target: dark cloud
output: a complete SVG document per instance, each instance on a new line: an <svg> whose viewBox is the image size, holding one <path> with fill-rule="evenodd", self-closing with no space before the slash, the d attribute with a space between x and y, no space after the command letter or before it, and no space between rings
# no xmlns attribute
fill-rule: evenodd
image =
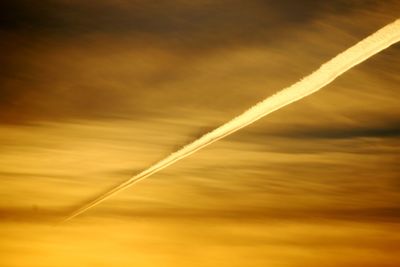
<svg viewBox="0 0 400 267"><path fill-rule="evenodd" d="M265 128L265 132L258 131L254 131L235 137L230 137L240 141L251 140L258 142L260 138L265 139L269 137L276 137L300 139L343 139L366 138L377 138L400 137L400 121L382 118L380 119L385 123L382 125L375 125L372 123L365 125L361 125L357 126L353 125L325 125L311 126L303 125L289 126L285 129L278 132L275 132Z"/></svg>
<svg viewBox="0 0 400 267"><path fill-rule="evenodd" d="M277 36L285 36L290 28L297 28L304 24L311 22L328 15L352 13L358 10L364 10L373 9L380 5L378 1L369 0L359 1L352 1L338 0L329 2L314 0L305 0L301 1L287 0L278 1L268 0L242 1L244 0L226 1L168 1L164 2L154 1L80 1L47 0L39 2L28 0L14 2L4 1L0 7L0 29L7 32L41 36L56 36L65 38L96 33L109 34L113 36L120 35L152 36L160 39L164 42L179 46L216 48L225 46L230 43L238 44L243 43L255 43L276 40Z"/></svg>
<svg viewBox="0 0 400 267"><path fill-rule="evenodd" d="M330 128L322 129L312 129L308 131L290 131L287 136L295 138L331 139L338 139L361 138L377 138L396 137L400 137L400 123L396 121L392 124L388 125L385 127L364 127L356 128L328 129Z"/></svg>
<svg viewBox="0 0 400 267"><path fill-rule="evenodd" d="M193 110L198 105L208 105L220 97L212 92L218 80L228 79L233 81L238 77L250 77L257 71L254 66L247 69L239 69L233 74L204 73L201 81L196 63L237 46L242 47L267 46L278 42L276 49L288 38L293 41L297 38L295 33L307 29L314 32L316 23L328 23L336 16L353 15L365 18L376 10L376 15L386 12L385 16L367 27L355 27L364 21L357 17L354 22L345 24L351 34L361 37L375 27L388 22L395 12L390 1L383 4L379 1L319 1L315 0L299 1L168 1L160 3L156 1L36 1L24 0L15 2L5 1L0 4L0 48L3 52L0 58L0 63L3 67L0 71L0 121L4 123L24 123L45 120L140 118L158 114L160 109L182 103ZM286 57L297 57L295 50ZM277 54L287 52L278 50ZM222 87L218 92L224 93Z"/></svg>
<svg viewBox="0 0 400 267"><path fill-rule="evenodd" d="M288 0L280 1L223 1L197 1L193 3L182 1L169 1L165 2L153 1L87 1L83 2L73 1L46 0L39 3L31 0L22 0L24 1L12 2L6 1L1 4L1 28L8 31L23 30L36 30L40 33L51 32L61 34L90 32L94 31L109 32L141 32L163 34L181 33L194 34L204 30L215 31L215 27L221 31L229 31L228 25L236 25L241 27L232 27L232 30L240 32L250 26L276 26L282 23L302 22L311 20L327 7L333 7L333 10L348 11L355 7L366 7L375 1L362 1L347 3L349 1L337 1L327 4L317 0L295 1Z"/></svg>
<svg viewBox="0 0 400 267"><path fill-rule="evenodd" d="M336 220L366 222L376 221L387 222L400 222L400 207L394 207L369 208L356 209L352 208L332 209L333 208L315 209L296 209L290 210L284 209L280 210L272 209L268 209L252 210L251 208L244 210L173 210L169 209L163 210L169 212L162 212L152 211L142 212L128 211L104 210L98 214L110 212L116 215L121 215L133 217L149 217L172 218L174 217L200 219L220 219L248 221L259 220L271 221L280 220L291 220L305 221L322 220Z"/></svg>
<svg viewBox="0 0 400 267"><path fill-rule="evenodd" d="M44 210L43 208L33 205L28 208L9 208L11 207L4 208L0 208L0 221L5 222L9 221L18 222L18 221L25 222L39 221L40 222L52 222L56 223L58 218L62 217L63 213L58 210L50 210L46 208Z"/></svg>
<svg viewBox="0 0 400 267"><path fill-rule="evenodd" d="M111 217L120 216L141 219L172 219L215 220L230 220L246 222L257 221L263 221L267 223L290 221L304 222L321 221L338 221L361 222L367 223L374 222L400 223L400 207L394 206L387 207L361 208L353 208L349 207L343 208L331 208L317 209L313 208L295 209L273 209L269 208L261 209L254 209L250 208L241 210L189 209L179 209L166 207L155 210L143 210L111 209L103 208L96 211L91 211L89 216L104 216ZM65 216L66 216L71 209L52 209L33 205L29 208L15 207L0 208L0 221L36 221L57 223Z"/></svg>

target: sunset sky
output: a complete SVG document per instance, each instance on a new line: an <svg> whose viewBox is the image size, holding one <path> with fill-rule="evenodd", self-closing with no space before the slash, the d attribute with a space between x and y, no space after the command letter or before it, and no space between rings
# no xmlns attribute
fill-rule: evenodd
<svg viewBox="0 0 400 267"><path fill-rule="evenodd" d="M307 75L334 56L400 16L400 2L395 0L278 0L168 0L89 0L22 0L0 2L0 266L9 267L131 266L150 267L220 267L391 267L400 266L400 44L391 47L349 71L319 92L287 107L214 144L119 194L65 224L56 225L64 216L98 194L123 181L242 112L254 104Z"/></svg>

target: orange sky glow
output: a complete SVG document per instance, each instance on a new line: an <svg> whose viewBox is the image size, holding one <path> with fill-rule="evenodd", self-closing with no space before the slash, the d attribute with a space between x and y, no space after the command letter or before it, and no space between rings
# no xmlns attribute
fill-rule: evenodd
<svg viewBox="0 0 400 267"><path fill-rule="evenodd" d="M235 116L254 104L303 77L334 56L397 18L400 11L399 1L334 0L230 1L107 1L24 0L13 3L1 3L0 40L1 55L0 88L0 265L7 267L119 266L168 267L186 266L353 267L399 267L400 233L400 111L399 107L400 45L395 45L347 72L323 90L289 106L222 140L117 195L67 223L56 225L58 221L92 197L123 181Z"/></svg>

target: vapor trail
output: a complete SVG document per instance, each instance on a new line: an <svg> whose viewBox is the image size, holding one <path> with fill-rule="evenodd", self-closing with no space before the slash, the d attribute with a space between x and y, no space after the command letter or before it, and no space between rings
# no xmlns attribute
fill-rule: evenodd
<svg viewBox="0 0 400 267"><path fill-rule="evenodd" d="M292 85L265 99L230 121L208 133L186 146L175 152L119 185L99 196L94 200L86 204L68 216L64 221L69 220L86 211L119 192L157 172L182 159L232 133L283 107L301 99L319 90L326 85L348 70L388 47L400 41L400 18L384 27L338 55L321 66L319 69Z"/></svg>

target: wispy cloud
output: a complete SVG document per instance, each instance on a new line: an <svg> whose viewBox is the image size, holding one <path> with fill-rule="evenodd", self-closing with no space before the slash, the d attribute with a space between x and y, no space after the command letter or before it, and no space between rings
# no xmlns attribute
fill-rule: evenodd
<svg viewBox="0 0 400 267"><path fill-rule="evenodd" d="M123 190L150 176L180 160L217 141L245 127L267 115L307 96L319 90L326 85L348 70L390 46L400 41L400 19L386 26L324 64L317 70L310 75L289 87L262 101L232 120L208 133L186 146L170 155L132 178L99 196L71 214L64 220L69 220L84 212Z"/></svg>

